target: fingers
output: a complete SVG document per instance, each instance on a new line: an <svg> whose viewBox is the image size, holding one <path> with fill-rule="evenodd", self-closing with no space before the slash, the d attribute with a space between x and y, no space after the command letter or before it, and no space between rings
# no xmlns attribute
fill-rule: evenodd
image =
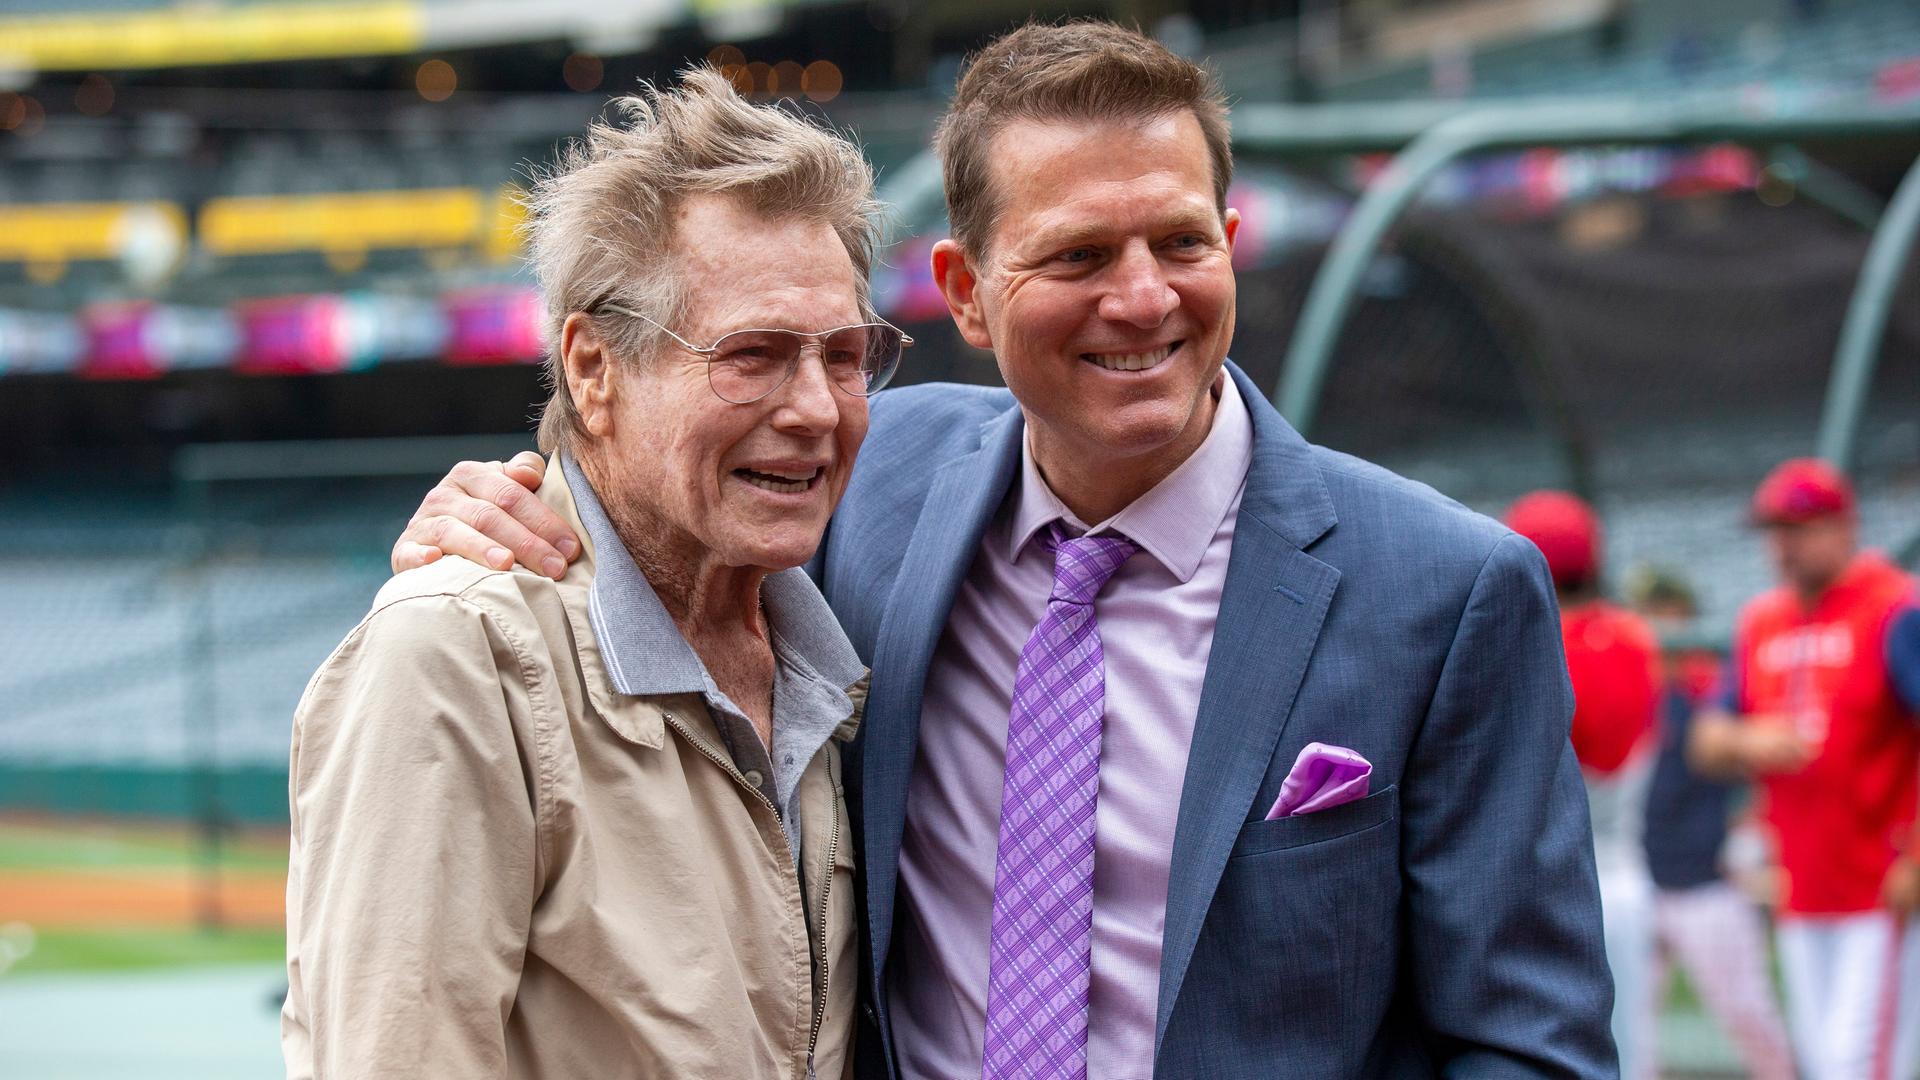
<svg viewBox="0 0 1920 1080"><path fill-rule="evenodd" d="M544 477L546 461L535 451L522 451L506 463L505 470L506 475L529 490L538 490Z"/></svg>
<svg viewBox="0 0 1920 1080"><path fill-rule="evenodd" d="M544 481L545 461L531 451L518 454L509 463L462 461L429 492L393 549L391 560L395 573L425 565L444 555L458 556L496 569L507 570L517 562L553 578L563 578L568 563L582 552L580 542L563 520L533 493Z"/></svg>
<svg viewBox="0 0 1920 1080"><path fill-rule="evenodd" d="M409 525L401 544L410 543L416 547L436 550L499 570L511 569L515 562L515 554L511 549L455 516L448 514L435 514L417 518ZM401 555L397 544L394 559L397 568ZM485 507L496 515L497 508Z"/></svg>
<svg viewBox="0 0 1920 1080"><path fill-rule="evenodd" d="M391 556L391 568L397 573L427 565L438 560L444 554L438 547L417 543L403 538L395 543Z"/></svg>
<svg viewBox="0 0 1920 1080"><path fill-rule="evenodd" d="M556 579L565 575L567 563L580 554L581 546L569 527L529 489L541 485L545 462L531 452L518 455L507 466L497 462L461 462L428 494L403 538L503 570L516 562Z"/></svg>

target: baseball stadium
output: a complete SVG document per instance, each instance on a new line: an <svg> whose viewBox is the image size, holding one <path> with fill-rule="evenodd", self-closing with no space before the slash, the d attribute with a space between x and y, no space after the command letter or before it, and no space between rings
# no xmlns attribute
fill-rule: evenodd
<svg viewBox="0 0 1920 1080"><path fill-rule="evenodd" d="M1596 591L1644 612L1678 600L1684 618L1652 618L1662 649L1712 667L1739 651L1743 605L1776 583L1755 488L1792 458L1827 462L1781 498L1841 499L1862 547L1920 574L1920 8L1911 0L1122 0L1069 4L967 0L0 0L0 549L0 1067L6 1078L249 1078L284 1075L280 1014L288 989L289 756L303 689L370 609L422 498L457 461L502 462L533 448L553 338L527 250L528 197L617 98L707 64L742 97L844 135L864 152L887 210L870 281L873 314L911 337L891 385L1002 386L1001 367L957 328L935 250L950 234L934 135L971 53L1028 20L1111 19L1214 73L1231 109L1233 363L1303 437L1394 471L1496 519L1533 491L1567 492L1592 511L1577 539ZM1643 988L1637 1077L1794 1076L1778 1004L1796 993L1762 938L1748 984L1665 939L1614 983ZM1758 926L1773 926L1783 874L1750 790L1736 787L1710 853ZM1782 1034L1770 1045L1732 1001L1743 992ZM1647 808L1647 844L1674 822ZM1920 1037L1920 999L1897 1022Z"/></svg>

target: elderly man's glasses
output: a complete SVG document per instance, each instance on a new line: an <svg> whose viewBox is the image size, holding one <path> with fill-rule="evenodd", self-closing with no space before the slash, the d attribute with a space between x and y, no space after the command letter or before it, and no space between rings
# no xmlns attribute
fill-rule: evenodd
<svg viewBox="0 0 1920 1080"><path fill-rule="evenodd" d="M817 347L829 378L845 392L863 398L884 387L896 371L904 348L914 342L912 338L886 322L863 323L812 333L774 328L738 330L724 335L707 348L698 347L651 318L616 303L603 301L590 308L591 313L608 312L638 319L656 327L688 351L707 358L709 386L717 396L730 403L747 404L765 397L781 387L793 374L804 351Z"/></svg>

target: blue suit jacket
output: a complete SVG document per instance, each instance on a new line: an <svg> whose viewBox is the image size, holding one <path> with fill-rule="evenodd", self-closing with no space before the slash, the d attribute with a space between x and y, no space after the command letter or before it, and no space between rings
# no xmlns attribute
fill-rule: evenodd
<svg viewBox="0 0 1920 1080"><path fill-rule="evenodd" d="M1254 447L1177 817L1160 982L1156 1077L1615 1076L1608 1022L1611 1003L1585 799L1568 738L1572 707L1552 587L1540 554L1522 538L1420 485L1302 440L1239 369L1229 366L1253 415ZM871 431L813 571L873 675L863 728L849 752L849 797L860 832L867 941L860 1057L864 1076L890 1075L893 1057L884 980L895 918L897 862L926 674L955 595L987 526L1017 477L1024 420L1007 390L935 384L889 391L873 399ZM1315 740L1355 748L1373 762L1373 793L1362 801L1296 818L1262 821L1299 749Z"/></svg>

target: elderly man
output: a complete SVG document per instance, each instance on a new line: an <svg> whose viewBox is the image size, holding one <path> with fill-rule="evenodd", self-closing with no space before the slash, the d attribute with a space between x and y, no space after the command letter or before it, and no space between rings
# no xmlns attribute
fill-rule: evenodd
<svg viewBox="0 0 1920 1080"><path fill-rule="evenodd" d="M1496 523L1371 465L1304 443L1226 356L1235 320L1229 136L1222 97L1205 72L1136 32L1084 22L1024 27L989 44L966 69L938 136L953 234L934 249L933 269L964 338L995 353L1007 389L919 386L876 399L868 447L813 569L875 680L848 774L865 864L866 996L861 1069L877 1077L1613 1076L1608 987L1584 795L1568 739L1571 705L1550 578L1537 550ZM538 469L462 465L430 497L394 553L398 564L454 553L543 565L567 533L528 493Z"/></svg>
<svg viewBox="0 0 1920 1080"><path fill-rule="evenodd" d="M680 89L625 100L630 126L597 126L533 195L532 245L556 344L548 366L556 388L540 436L561 467L542 489L543 507L579 536L585 552L558 581L451 559L397 576L312 681L298 711L292 756L292 829L285 1054L293 1077L838 1077L847 1069L856 995L853 861L836 740L853 733L866 670L804 571L846 486L868 423L866 398L895 368L903 335L867 316L864 283L873 243L871 173L851 144L782 113L742 102L716 72L695 72Z"/></svg>

